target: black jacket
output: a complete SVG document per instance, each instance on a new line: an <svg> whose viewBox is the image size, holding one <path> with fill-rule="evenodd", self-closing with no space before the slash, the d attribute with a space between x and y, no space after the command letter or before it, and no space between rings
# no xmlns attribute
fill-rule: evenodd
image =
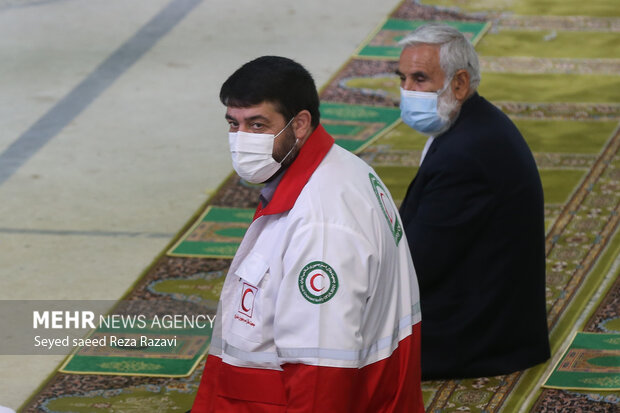
<svg viewBox="0 0 620 413"><path fill-rule="evenodd" d="M422 379L441 379L492 376L524 369L544 361L549 357L549 349L545 301L545 246L543 193L538 171L530 150L516 127L507 116L476 93L465 102L455 123L448 131L435 139L407 193L400 210L420 285L422 312Z"/></svg>

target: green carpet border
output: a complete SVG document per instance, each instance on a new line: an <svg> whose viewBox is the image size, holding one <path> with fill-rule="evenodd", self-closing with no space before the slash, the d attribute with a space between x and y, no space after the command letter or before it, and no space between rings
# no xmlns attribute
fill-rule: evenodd
<svg viewBox="0 0 620 413"><path fill-rule="evenodd" d="M372 38L377 35L388 20L409 0L401 0L377 25L364 39L354 50L353 52L342 66L338 68L333 77L322 87L321 86L320 92L323 92L323 89L329 85L333 79L349 62L355 58L357 58L359 53Z"/></svg>

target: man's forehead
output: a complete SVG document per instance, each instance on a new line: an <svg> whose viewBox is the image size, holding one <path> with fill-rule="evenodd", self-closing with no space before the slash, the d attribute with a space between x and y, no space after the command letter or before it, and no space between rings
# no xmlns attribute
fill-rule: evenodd
<svg viewBox="0 0 620 413"><path fill-rule="evenodd" d="M440 46L433 44L415 44L417 45L407 46L402 50L399 61L399 71L408 70L406 71L423 69L430 70L435 70L440 69L439 54Z"/></svg>
<svg viewBox="0 0 620 413"><path fill-rule="evenodd" d="M273 104L269 102L262 102L262 103L255 105L245 107L241 107L229 106L227 108L225 117L239 120L243 119L260 117L267 119L272 119L278 115Z"/></svg>

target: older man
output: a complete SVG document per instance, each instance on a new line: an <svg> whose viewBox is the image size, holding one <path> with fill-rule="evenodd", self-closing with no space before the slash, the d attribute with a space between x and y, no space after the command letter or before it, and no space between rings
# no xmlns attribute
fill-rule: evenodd
<svg viewBox="0 0 620 413"><path fill-rule="evenodd" d="M500 375L527 368L544 361L549 357L549 350L545 303L545 265L543 192L535 161L524 139L509 118L477 93L480 76L477 55L472 45L455 29L444 25L430 24L419 28L401 41L402 51L397 72L401 80L401 114L403 122L419 132L429 135L417 175L410 185L400 210L419 281L424 322L422 326L422 379L445 379Z"/></svg>
<svg viewBox="0 0 620 413"><path fill-rule="evenodd" d="M290 59L269 56L250 61L232 74L222 87L219 99L227 106L226 117L230 127L229 139L234 170L244 179L253 183L266 182L255 216L232 262L222 291L210 352L192 412L423 412L419 360L420 317L418 286L408 246L396 208L387 190L374 171L357 157L334 144L334 140L319 123L319 100L312 77L303 67Z"/></svg>

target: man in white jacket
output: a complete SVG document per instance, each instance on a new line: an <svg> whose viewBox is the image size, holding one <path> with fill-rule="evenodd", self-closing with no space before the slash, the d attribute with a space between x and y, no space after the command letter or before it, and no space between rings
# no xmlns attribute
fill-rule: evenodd
<svg viewBox="0 0 620 413"><path fill-rule="evenodd" d="M387 189L373 170L356 156L334 144L334 140L319 123L319 99L312 76L298 63L286 58L265 56L244 64L221 86L220 99L227 108L226 118L230 126L229 140L234 169L243 179L255 183L265 183L254 218L232 262L221 294L210 352L192 412L424 412L420 384L420 313L418 285L407 242L397 210Z"/></svg>

